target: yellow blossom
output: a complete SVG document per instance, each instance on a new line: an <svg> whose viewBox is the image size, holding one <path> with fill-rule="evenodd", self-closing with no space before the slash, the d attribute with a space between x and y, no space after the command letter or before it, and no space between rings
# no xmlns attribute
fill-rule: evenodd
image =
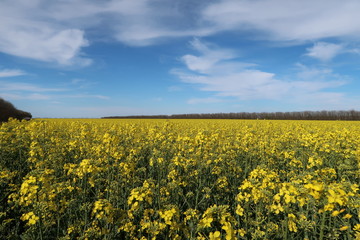
<svg viewBox="0 0 360 240"><path fill-rule="evenodd" d="M209 237L210 240L220 240L221 238L221 233L218 231L214 231L216 232L210 232Z"/></svg>
<svg viewBox="0 0 360 240"><path fill-rule="evenodd" d="M29 221L27 223L28 225L32 225L36 224L36 223L39 219L38 215L37 217L33 212L29 212L27 213L26 213L21 216L21 220L25 221Z"/></svg>
<svg viewBox="0 0 360 240"><path fill-rule="evenodd" d="M199 224L200 226L205 228L206 227L211 227L211 223L213 222L213 218L211 217L207 217L202 219L201 220Z"/></svg>
<svg viewBox="0 0 360 240"><path fill-rule="evenodd" d="M342 227L338 230L343 231L344 231L350 228L348 226L344 226Z"/></svg>

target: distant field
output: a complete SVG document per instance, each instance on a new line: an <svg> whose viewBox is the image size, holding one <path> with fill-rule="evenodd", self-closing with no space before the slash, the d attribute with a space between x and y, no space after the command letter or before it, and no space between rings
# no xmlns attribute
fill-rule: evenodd
<svg viewBox="0 0 360 240"><path fill-rule="evenodd" d="M360 239L360 194L359 190L360 174L360 122L341 121L198 120L105 119L39 119L26 122L11 121L0 126L0 181L1 193L0 217L1 223L0 236L5 239L261 239Z"/></svg>

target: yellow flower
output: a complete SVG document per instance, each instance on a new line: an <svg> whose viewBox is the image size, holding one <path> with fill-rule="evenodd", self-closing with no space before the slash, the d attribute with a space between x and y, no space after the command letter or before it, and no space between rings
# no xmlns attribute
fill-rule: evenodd
<svg viewBox="0 0 360 240"><path fill-rule="evenodd" d="M295 222L294 221L296 220L296 216L293 214L288 214L288 219L289 217L288 223L289 231L293 232L297 232L298 230Z"/></svg>
<svg viewBox="0 0 360 240"><path fill-rule="evenodd" d="M172 208L172 209L164 211L159 211L159 213L160 217L164 219L164 220L167 225L172 225L171 220L176 213L177 212L175 208Z"/></svg>
<svg viewBox="0 0 360 240"><path fill-rule="evenodd" d="M272 204L270 207L273 212L275 212L275 214L279 214L279 213L284 211L284 209L280 204L280 203L276 204Z"/></svg>
<svg viewBox="0 0 360 240"><path fill-rule="evenodd" d="M311 183L304 185L305 188L309 190L309 194L315 198L315 199L319 199L323 190L324 187L322 183L316 182L312 182L314 183Z"/></svg>
<svg viewBox="0 0 360 240"><path fill-rule="evenodd" d="M39 219L38 215L37 217L33 212L29 212L25 214L24 213L21 217L21 220L26 221L28 221L28 223L26 224L31 225L37 224L36 223Z"/></svg>
<svg viewBox="0 0 360 240"><path fill-rule="evenodd" d="M353 228L354 231L359 232L360 232L360 224L356 224Z"/></svg>
<svg viewBox="0 0 360 240"><path fill-rule="evenodd" d="M323 210L326 211L332 211L335 207L335 205L331 203L332 204L327 204L325 205Z"/></svg>
<svg viewBox="0 0 360 240"><path fill-rule="evenodd" d="M241 237L244 237L246 233L246 231L242 228L240 229L238 229L237 232Z"/></svg>
<svg viewBox="0 0 360 240"><path fill-rule="evenodd" d="M348 229L350 227L348 226L344 226L339 229L340 231L344 231Z"/></svg>
<svg viewBox="0 0 360 240"><path fill-rule="evenodd" d="M346 194L342 189L338 189L336 192L332 189L329 189L328 194L329 192L328 198L328 202L331 203L338 203L339 205L343 205L344 203L344 197Z"/></svg>
<svg viewBox="0 0 360 240"><path fill-rule="evenodd" d="M67 233L70 234L75 230L75 227L73 226L71 226L67 228Z"/></svg>
<svg viewBox="0 0 360 240"><path fill-rule="evenodd" d="M336 210L332 212L331 216L335 217L339 215L340 213L341 212Z"/></svg>
<svg viewBox="0 0 360 240"><path fill-rule="evenodd" d="M221 237L221 233L218 231L214 231L216 232L210 232L209 237L210 240L220 240L221 239L220 235Z"/></svg>
<svg viewBox="0 0 360 240"><path fill-rule="evenodd" d="M184 214L186 215L185 219L185 223L186 222L192 219L193 218L197 218L198 210L194 209L189 209L185 211Z"/></svg>
<svg viewBox="0 0 360 240"><path fill-rule="evenodd" d="M239 205L237 205L236 212L237 215L242 216L244 215L244 209Z"/></svg>
<svg viewBox="0 0 360 240"><path fill-rule="evenodd" d="M212 224L213 218L211 217L207 217L202 219L201 220L199 224L200 226L204 228L207 227L211 227L211 222Z"/></svg>
<svg viewBox="0 0 360 240"><path fill-rule="evenodd" d="M288 223L289 231L293 232L297 232L298 230L295 222L291 220L289 220Z"/></svg>
<svg viewBox="0 0 360 240"><path fill-rule="evenodd" d="M228 240L236 239L235 238L235 232L233 228L232 227L231 223L227 222L226 221L222 227L223 231L224 229L226 233L226 235L225 239Z"/></svg>

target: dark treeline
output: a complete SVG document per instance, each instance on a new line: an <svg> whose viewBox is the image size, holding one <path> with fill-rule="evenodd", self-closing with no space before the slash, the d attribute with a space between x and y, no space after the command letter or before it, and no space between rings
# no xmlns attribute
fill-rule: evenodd
<svg viewBox="0 0 360 240"><path fill-rule="evenodd" d="M20 120L27 119L25 120L30 120L32 117L31 113L23 111L18 109L11 103L7 101L2 98L0 98L0 123L8 121L9 118L14 118Z"/></svg>
<svg viewBox="0 0 360 240"><path fill-rule="evenodd" d="M328 111L325 110L321 111L311 111L289 112L263 112L257 113L255 112L251 113L247 112L231 113L215 113L193 114L185 114L163 115L147 115L125 116L118 116L102 117L105 119L121 119L127 118L138 119L142 118L147 119L262 119L285 120L360 120L360 111L351 110L347 111Z"/></svg>

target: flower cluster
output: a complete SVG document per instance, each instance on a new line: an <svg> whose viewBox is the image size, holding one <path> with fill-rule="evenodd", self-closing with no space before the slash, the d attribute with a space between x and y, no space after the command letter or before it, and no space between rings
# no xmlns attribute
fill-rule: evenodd
<svg viewBox="0 0 360 240"><path fill-rule="evenodd" d="M26 122L12 121L0 125L0 195L2 202L0 209L0 235L5 239L179 239L345 239L360 239L360 186L360 122L346 122L241 120L174 120L46 119Z"/></svg>

